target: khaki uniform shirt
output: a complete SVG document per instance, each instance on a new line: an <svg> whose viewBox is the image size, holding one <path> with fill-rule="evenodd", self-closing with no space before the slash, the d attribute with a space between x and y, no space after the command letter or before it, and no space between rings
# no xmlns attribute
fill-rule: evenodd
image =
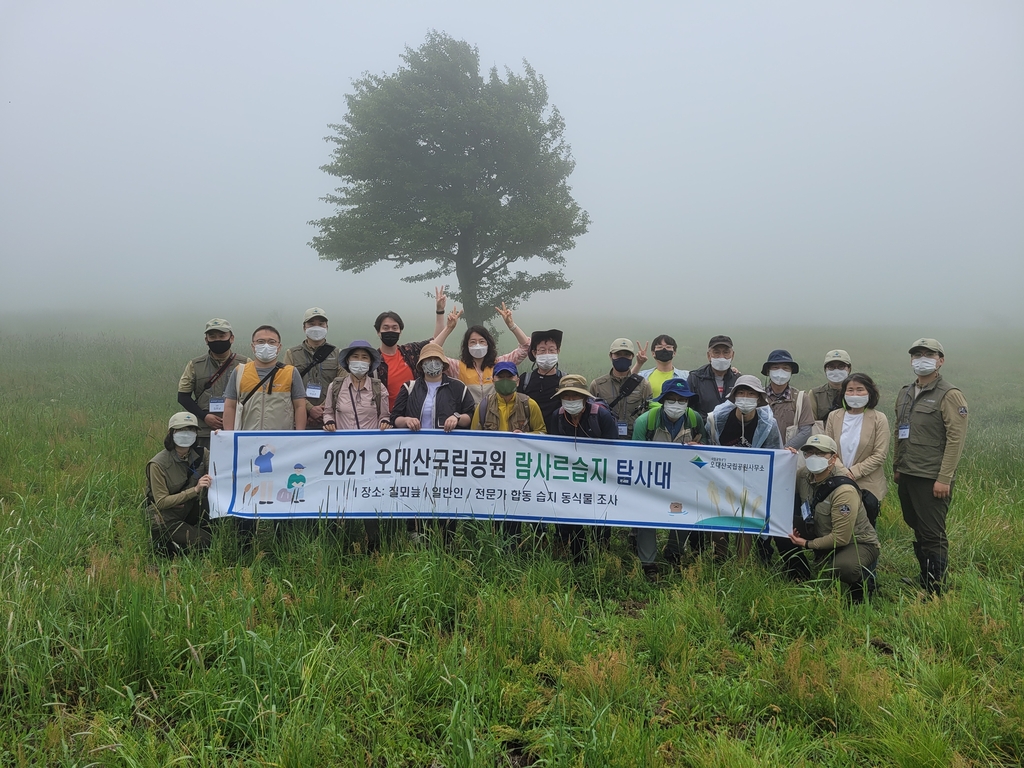
<svg viewBox="0 0 1024 768"><path fill-rule="evenodd" d="M618 424L618 439L631 439L634 423L639 416L646 411L652 397L652 392L650 384L645 378L627 397L621 399L614 407L610 409ZM622 386L628 377L618 378L610 373L594 380L590 385L589 390L595 397L600 399L610 406L618 396Z"/></svg>
<svg viewBox="0 0 1024 768"><path fill-rule="evenodd" d="M896 442L894 462L894 471L917 477L932 479L945 484L952 484L964 446L968 422L967 402L962 392L945 381L940 374L934 381L918 391L915 383L904 387L896 400Z"/></svg>
<svg viewBox="0 0 1024 768"><path fill-rule="evenodd" d="M311 368L302 378L303 385L306 390L307 412L312 406L323 405L329 385L338 377L340 371L339 350L336 346L324 360ZM313 356L320 347L313 347L307 339L301 344L290 348L286 351L283 364L295 366L301 372L312 362ZM319 386L319 393L316 397L309 394L311 386Z"/></svg>

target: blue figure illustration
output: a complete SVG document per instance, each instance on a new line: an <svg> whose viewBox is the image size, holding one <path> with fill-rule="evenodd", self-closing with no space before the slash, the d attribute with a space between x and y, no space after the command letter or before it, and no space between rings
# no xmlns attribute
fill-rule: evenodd
<svg viewBox="0 0 1024 768"><path fill-rule="evenodd" d="M273 504L273 482L269 477L272 471L273 446L268 444L259 446L258 456L253 461L260 476L259 487L259 493L260 497L259 504Z"/></svg>

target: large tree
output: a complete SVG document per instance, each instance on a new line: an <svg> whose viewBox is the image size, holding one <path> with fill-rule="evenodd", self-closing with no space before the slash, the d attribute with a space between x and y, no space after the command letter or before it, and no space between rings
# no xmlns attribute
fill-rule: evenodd
<svg viewBox="0 0 1024 768"><path fill-rule="evenodd" d="M311 243L322 259L336 261L339 269L358 273L381 261L400 267L415 265L419 272L401 278L409 282L436 280L454 273L459 287L450 294L463 305L468 323L480 323L494 315L493 306L503 301L512 307L536 292L568 288L562 255L587 228L590 219L572 197L567 180L575 164L563 135L564 121L555 106L549 106L545 81L524 61L522 75L506 70L504 80L493 67L486 79L480 74L478 49L434 31L418 49L406 48L403 65L393 75L366 75L355 82L343 124L332 125L333 159L322 169L343 181L336 193L324 199L338 207L336 215L312 222L320 231ZM521 261L538 258L556 269L526 271Z"/></svg>

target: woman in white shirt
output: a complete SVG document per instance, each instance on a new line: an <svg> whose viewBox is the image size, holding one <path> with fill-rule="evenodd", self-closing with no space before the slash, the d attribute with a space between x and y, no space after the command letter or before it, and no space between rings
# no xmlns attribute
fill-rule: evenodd
<svg viewBox="0 0 1024 768"><path fill-rule="evenodd" d="M884 468L889 449L890 434L887 416L876 409L879 401L879 390L869 375L861 373L852 373L840 386L843 407L830 413L825 424L825 433L835 441L839 448L840 459L861 489L870 491L881 501L888 489Z"/></svg>

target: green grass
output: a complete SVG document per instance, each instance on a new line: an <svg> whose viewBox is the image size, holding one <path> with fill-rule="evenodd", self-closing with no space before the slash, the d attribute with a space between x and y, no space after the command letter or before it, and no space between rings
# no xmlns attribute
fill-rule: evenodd
<svg viewBox="0 0 1024 768"><path fill-rule="evenodd" d="M947 376L964 389L972 408L970 437L950 521L952 592L939 601L923 601L897 577L912 572L910 538L892 494L886 498L880 523L882 595L870 605L849 607L830 584L793 585L753 563L697 561L650 585L621 537L585 566L571 567L541 544L510 556L487 528L462 527L454 551L392 543L378 556L359 555L358 537L292 535L240 564L229 530L219 530L207 558L166 562L152 558L141 506L143 465L159 448L167 418L175 409L176 381L195 344L94 335L0 336L0 558L0 765L724 766L1010 766L1024 763L1024 494L1017 479L1024 464L1023 411L1015 396L1020 341L992 339L974 353L967 333L939 335L948 348ZM826 332L727 329L738 343L737 366L754 371L770 348L787 346L809 371L795 382L806 388L820 381L818 360L832 346L844 346L881 383L888 412L898 385L910 379L906 346L920 331ZM596 329L584 344L582 324L565 338L562 368L594 376L605 371L608 342L621 331ZM697 363L710 330L688 330L680 366ZM994 366L987 349L1003 348Z"/></svg>

